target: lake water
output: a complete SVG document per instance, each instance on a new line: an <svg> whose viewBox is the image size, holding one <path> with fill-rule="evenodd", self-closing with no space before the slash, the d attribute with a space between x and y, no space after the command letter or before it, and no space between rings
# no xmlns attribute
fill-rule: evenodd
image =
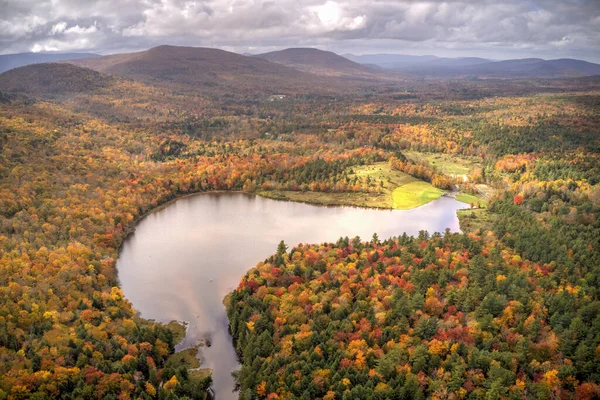
<svg viewBox="0 0 600 400"><path fill-rule="evenodd" d="M456 211L466 205L447 196L421 207L408 211L364 209L349 207L327 207L273 200L242 193L205 193L180 199L145 217L137 226L135 232L125 240L117 264L121 288L134 307L143 317L164 322L175 320L189 322L187 335L177 349L189 347L207 338L212 342L211 347L202 347L199 352L203 368L213 368L213 387L217 400L238 398L233 391L234 381L230 373L239 367L228 329L228 321L222 301L225 295L235 289L245 272L274 253L280 240L285 240L290 249L298 243L336 242L342 236L354 237L358 235L364 240L370 240L374 232L382 239L407 233L414 236L421 230L443 232L447 227L452 231L460 231Z"/></svg>

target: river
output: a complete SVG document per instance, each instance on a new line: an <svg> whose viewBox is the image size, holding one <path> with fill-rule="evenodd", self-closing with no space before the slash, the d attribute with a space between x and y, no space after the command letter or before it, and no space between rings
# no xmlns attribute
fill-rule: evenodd
<svg viewBox="0 0 600 400"><path fill-rule="evenodd" d="M200 340L209 339L212 346L200 348L201 367L213 369L213 389L218 400L238 399L233 391L234 383L231 372L239 367L228 329L228 323L222 299L235 288L246 271L275 252L279 240L284 240L290 248L299 243L335 242L340 236L359 237L369 241L375 231L381 239L406 233L416 235L421 230L432 232L445 230L460 231L456 211L466 205L447 196L415 209L403 211L366 209L349 207L327 207L273 200L242 193L205 193L182 198L150 214L140 221L135 230L124 242L117 264L119 278L122 290L142 317L165 322L176 320L189 322L186 338L176 348L192 347Z"/></svg>

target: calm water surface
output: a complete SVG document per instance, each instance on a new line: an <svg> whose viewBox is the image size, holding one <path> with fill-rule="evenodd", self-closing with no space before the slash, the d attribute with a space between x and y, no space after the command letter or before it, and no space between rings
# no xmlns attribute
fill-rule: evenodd
<svg viewBox="0 0 600 400"><path fill-rule="evenodd" d="M284 240L290 248L299 243L335 242L340 236L371 238L375 231L382 239L407 233L415 236L421 230L436 231L459 230L456 210L466 206L452 198L443 197L422 207L408 211L363 209L348 207L326 207L272 200L241 193L206 193L180 199L144 218L124 243L117 264L121 286L126 296L143 317L165 322L173 320L189 322L187 336L177 349L195 345L200 340L209 338L213 346L200 348L202 367L213 369L213 387L217 400L237 398L237 393L231 392L235 385L230 372L239 368L228 330L228 323L222 298L235 288L246 271L275 252L279 240Z"/></svg>

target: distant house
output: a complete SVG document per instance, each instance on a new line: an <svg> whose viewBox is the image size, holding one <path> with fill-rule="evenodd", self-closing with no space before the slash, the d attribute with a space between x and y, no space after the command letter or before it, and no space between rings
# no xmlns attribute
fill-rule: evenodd
<svg viewBox="0 0 600 400"><path fill-rule="evenodd" d="M272 95L269 97L269 101L281 100L285 99L286 95L278 94L276 95Z"/></svg>

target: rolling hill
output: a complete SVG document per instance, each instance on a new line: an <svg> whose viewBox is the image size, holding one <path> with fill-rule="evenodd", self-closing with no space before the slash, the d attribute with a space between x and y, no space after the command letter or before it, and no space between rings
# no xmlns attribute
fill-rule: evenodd
<svg viewBox="0 0 600 400"><path fill-rule="evenodd" d="M304 72L257 57L249 57L218 49L194 47L160 46L142 52L113 55L88 59L68 61L69 63L98 71L117 75L155 85L166 86L187 91L217 92L225 90L237 93L261 91L270 92L305 92L309 90L325 91L340 85L334 81L308 74Z"/></svg>
<svg viewBox="0 0 600 400"><path fill-rule="evenodd" d="M429 75L439 77L459 78L467 77L510 79L545 78L553 79L560 78L573 78L589 76L600 74L600 65L579 60L567 59L546 60L537 58L506 60L462 67L448 67L432 66L403 71L423 75Z"/></svg>
<svg viewBox="0 0 600 400"><path fill-rule="evenodd" d="M358 63L366 65L375 65L382 68L394 70L412 67L429 66L461 66L481 64L490 62L490 60L481 58L474 57L442 58L431 55L416 56L412 55L392 54L387 54L383 53L381 54L355 55L351 54L344 54L343 56Z"/></svg>
<svg viewBox="0 0 600 400"><path fill-rule="evenodd" d="M66 60L71 60L85 58L99 57L99 55L91 53L67 53L46 52L42 53L24 53L0 55L0 73L19 67L33 64L54 62Z"/></svg>
<svg viewBox="0 0 600 400"><path fill-rule="evenodd" d="M178 115L211 115L218 111L218 106L212 104L200 94L189 93L184 95L177 94L176 91L139 82L65 63L46 63L20 67L0 74L0 102L10 102L15 99L26 99L30 101L43 100L59 104L73 111L121 122L134 121L163 121Z"/></svg>
<svg viewBox="0 0 600 400"><path fill-rule="evenodd" d="M255 57L267 60L271 62L284 65L302 71L322 76L372 78L378 73L366 66L350 60L335 53L312 48L290 48L284 50L271 52L257 55Z"/></svg>
<svg viewBox="0 0 600 400"><path fill-rule="evenodd" d="M86 68L83 68L68 64L48 63L42 63L40 64L34 64L16 68L0 74L0 91L16 94L22 94L30 96L41 97L67 95L78 93L91 93L107 87L115 80L111 77Z"/></svg>
<svg viewBox="0 0 600 400"><path fill-rule="evenodd" d="M467 71L479 74L490 75L496 75L500 77L520 77L524 78L533 77L552 78L579 77L590 76L600 74L600 64L596 64L580 60L570 59L564 59L546 60L534 58L524 59L506 60L492 63L468 67Z"/></svg>
<svg viewBox="0 0 600 400"><path fill-rule="evenodd" d="M365 64L371 64L387 69L403 72L415 76L426 76L440 78L461 78L465 77L517 79L530 78L572 78L596 75L600 74L600 65L576 59L561 59L547 60L536 58L515 59L496 61L476 57L442 58L431 56L413 56L394 54L377 54L356 56L349 54L345 56L352 60Z"/></svg>

